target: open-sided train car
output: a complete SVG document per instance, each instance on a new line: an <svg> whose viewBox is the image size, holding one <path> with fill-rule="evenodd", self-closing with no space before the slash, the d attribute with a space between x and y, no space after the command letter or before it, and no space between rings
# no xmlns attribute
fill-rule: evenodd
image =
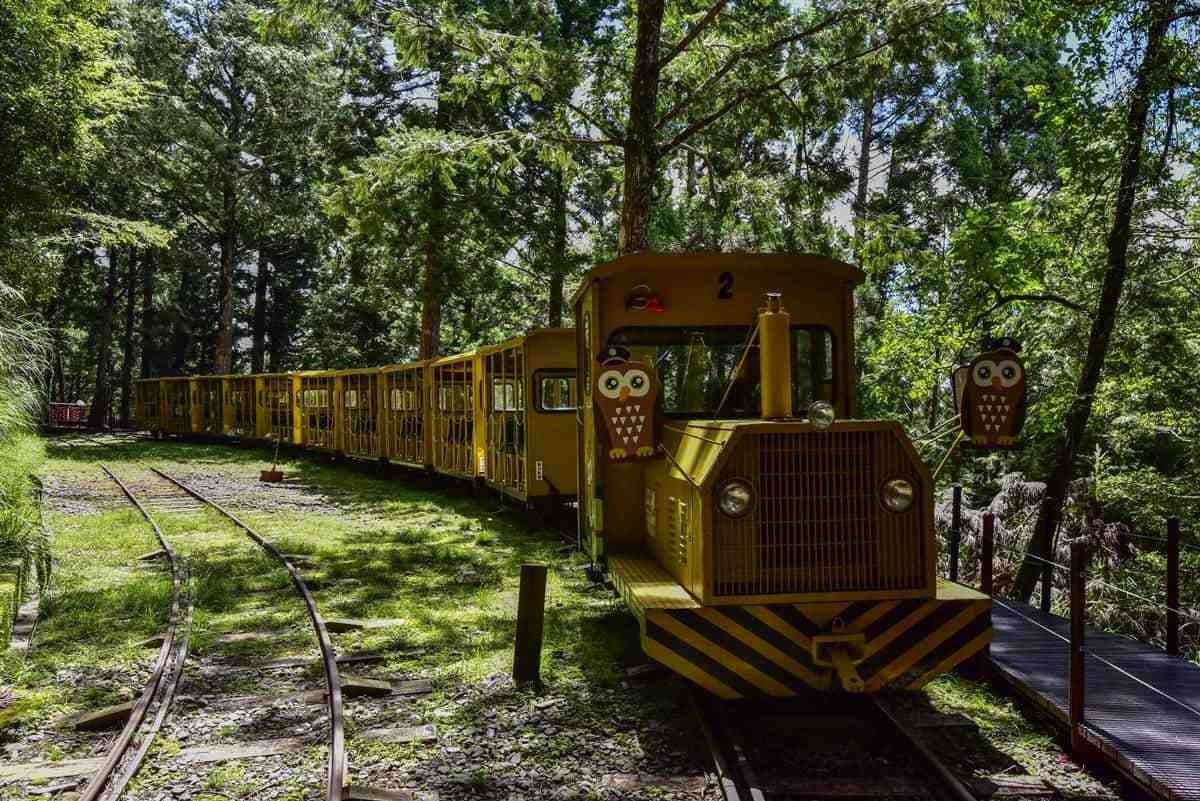
<svg viewBox="0 0 1200 801"><path fill-rule="evenodd" d="M853 289L863 274L852 266L819 256L734 254L636 254L593 269L575 296L581 399L579 527L595 562L606 570L640 623L643 647L650 656L720 696L789 695L805 688L874 692L886 688L915 688L985 648L991 635L988 597L936 579L931 476L896 423L848 419L854 416Z"/></svg>
<svg viewBox="0 0 1200 801"><path fill-rule="evenodd" d="M521 501L537 505L553 506L559 498L575 496L577 471L572 444L575 435L576 385L575 377L574 332L569 329L539 329L482 351L483 382L487 392L485 407L485 478L488 485Z"/></svg>
<svg viewBox="0 0 1200 801"><path fill-rule="evenodd" d="M381 407L383 415L383 439L384 455L390 462L413 468L428 468L431 464L431 442L432 428L429 415L429 361L385 367L380 372Z"/></svg>
<svg viewBox="0 0 1200 801"><path fill-rule="evenodd" d="M267 440L363 459L382 459L401 465L483 482L522 502L539 506L572 501L576 485L574 452L561 444L573 442L575 402L574 338L571 329L537 329L497 345L439 359L378 368L230 376L178 377L138 381L136 416L142 428L159 433ZM169 402L175 414L164 414Z"/></svg>

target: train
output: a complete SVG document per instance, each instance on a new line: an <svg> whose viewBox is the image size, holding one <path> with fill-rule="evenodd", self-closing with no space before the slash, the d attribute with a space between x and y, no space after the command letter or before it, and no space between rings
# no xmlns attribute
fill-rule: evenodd
<svg viewBox="0 0 1200 801"><path fill-rule="evenodd" d="M574 328L536 329L500 343L447 357L375 368L263 374L150 378L136 383L138 428L164 436L202 436L281 443L352 458L381 460L470 482L535 509L575 509L579 541L596 577L612 584L638 623L642 648L650 658L720 698L787 697L810 691L852 693L913 690L987 651L992 634L989 596L937 577L932 477L898 422L857 418L853 291L864 277L859 268L825 256L793 253L636 253L591 268L572 297Z"/></svg>

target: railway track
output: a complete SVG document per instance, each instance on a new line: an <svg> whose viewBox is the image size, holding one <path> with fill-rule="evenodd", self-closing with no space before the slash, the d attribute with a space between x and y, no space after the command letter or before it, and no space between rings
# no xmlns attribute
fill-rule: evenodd
<svg viewBox="0 0 1200 801"><path fill-rule="evenodd" d="M329 730L329 747L325 798L329 801L343 801L346 795L347 763L342 689L336 654L325 622L319 611L315 599L300 572L288 557L272 543L223 506L167 473L152 467L153 472L198 501L216 511L225 517L280 563L287 571L292 583L304 602L309 619L318 641L326 686L325 693Z"/></svg>
<svg viewBox="0 0 1200 801"><path fill-rule="evenodd" d="M187 657L193 610L192 600L188 587L187 569L146 507L126 485L103 463L100 467L118 487L131 504L136 507L153 531L168 562L173 584L173 595L168 627L152 672L141 696L134 706L125 725L80 796L80 801L95 801L101 797L117 799L140 768L171 707ZM146 716L151 707L156 707L156 715L146 725Z"/></svg>
<svg viewBox="0 0 1200 801"><path fill-rule="evenodd" d="M881 801L885 799L937 799L941 801L977 801L975 796L885 702L871 697L821 697L763 701L721 701L697 689L691 698L725 801Z"/></svg>
<svg viewBox="0 0 1200 801"><path fill-rule="evenodd" d="M327 801L345 801L352 796L346 783L347 764L341 681L331 638L312 594L298 568L276 546L220 504L171 475L154 468L136 480L123 481L106 464L101 467L153 529L170 566L174 590L170 622L151 675L124 726L80 796L80 801L116 801L146 761L156 737L168 718L189 661L188 647L193 610L185 561L170 544L154 518L154 512L185 513L209 508L223 516L284 568L303 603L318 644L325 685L320 694L326 708L329 746L323 798ZM184 790L173 788L176 799ZM250 742L247 751L253 751L256 744ZM292 693L292 697L313 693Z"/></svg>

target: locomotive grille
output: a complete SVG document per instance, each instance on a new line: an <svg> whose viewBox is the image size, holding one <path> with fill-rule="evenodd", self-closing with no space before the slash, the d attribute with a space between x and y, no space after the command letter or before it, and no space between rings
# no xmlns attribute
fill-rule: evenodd
<svg viewBox="0 0 1200 801"><path fill-rule="evenodd" d="M749 480L757 490L757 502L750 514L733 520L714 508L714 562L715 596L722 597L756 595L921 590L925 585L927 511L923 501L926 491L902 443L891 429L747 434L723 470L716 487L737 476ZM883 482L901 476L914 483L917 500L911 509L899 515L885 510L879 500Z"/></svg>

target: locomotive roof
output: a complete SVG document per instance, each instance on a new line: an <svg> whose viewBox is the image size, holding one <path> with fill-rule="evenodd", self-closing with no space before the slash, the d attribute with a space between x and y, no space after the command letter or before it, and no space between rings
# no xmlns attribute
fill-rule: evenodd
<svg viewBox="0 0 1200 801"><path fill-rule="evenodd" d="M729 269L780 272L799 270L823 274L837 281L846 281L856 284L862 283L865 277L863 271L852 265L823 255L797 252L773 253L739 252L669 252L639 251L593 267L572 298L573 304L591 281L633 271L680 271L700 269Z"/></svg>

